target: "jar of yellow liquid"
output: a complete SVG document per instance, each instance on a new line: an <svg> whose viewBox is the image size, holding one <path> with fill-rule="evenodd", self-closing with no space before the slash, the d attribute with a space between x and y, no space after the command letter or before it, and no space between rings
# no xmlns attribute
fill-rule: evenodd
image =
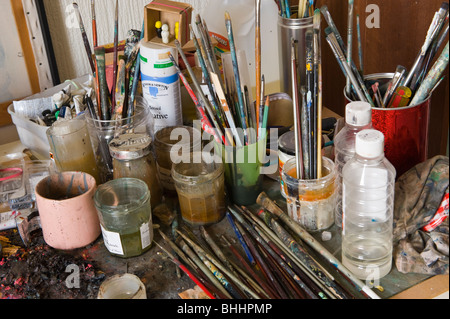
<svg viewBox="0 0 450 319"><path fill-rule="evenodd" d="M50 147L50 156L54 161L57 167L60 172L73 171L81 171L89 174L96 179L97 184L100 184L99 173L95 159L94 153L92 148L90 136L87 127L86 122L82 116L69 120L62 119L55 122L46 132Z"/></svg>
<svg viewBox="0 0 450 319"><path fill-rule="evenodd" d="M140 179L146 183L150 191L151 205L153 208L162 202L162 190L159 183L155 159L151 151L152 140L150 136L146 134L133 134L123 134L112 140L109 145L109 149L113 160L113 178L116 179L125 177L136 178Z"/></svg>
<svg viewBox="0 0 450 319"><path fill-rule="evenodd" d="M193 161L190 163L180 163L173 166L172 173L179 201L182 218L186 222L192 225L205 225L219 222L224 216L226 207L225 202L224 175L224 168L221 160L214 157L215 160L202 160L198 162Z"/></svg>

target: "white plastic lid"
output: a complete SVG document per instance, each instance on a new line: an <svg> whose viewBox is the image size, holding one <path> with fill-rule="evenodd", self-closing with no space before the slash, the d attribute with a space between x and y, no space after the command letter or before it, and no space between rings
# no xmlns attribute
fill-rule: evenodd
<svg viewBox="0 0 450 319"><path fill-rule="evenodd" d="M384 137L383 133L377 130L371 129L361 130L356 136L355 147L355 152L360 156L367 158L374 158L378 157L384 153Z"/></svg>
<svg viewBox="0 0 450 319"><path fill-rule="evenodd" d="M355 126L365 126L371 123L372 119L372 109L370 103L364 102L359 101L357 102L352 102L346 105L346 115L345 119L347 124Z"/></svg>

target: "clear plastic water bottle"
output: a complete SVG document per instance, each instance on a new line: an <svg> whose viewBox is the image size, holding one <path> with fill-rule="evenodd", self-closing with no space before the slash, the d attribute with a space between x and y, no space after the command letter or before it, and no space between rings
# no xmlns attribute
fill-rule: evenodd
<svg viewBox="0 0 450 319"><path fill-rule="evenodd" d="M356 134L362 130L372 128L372 113L371 104L364 102L353 102L346 105L345 125L334 138L334 143L335 161L337 172L337 202L335 208L335 223L340 229L342 226L342 170L345 164L354 156L355 150L355 144Z"/></svg>
<svg viewBox="0 0 450 319"><path fill-rule="evenodd" d="M384 135L376 130L370 129L359 132L356 137L355 148L355 156L343 166L343 218L342 241L342 262L356 277L366 280L376 280L388 274L392 265L393 212L395 181L396 172L394 166L384 157Z"/></svg>

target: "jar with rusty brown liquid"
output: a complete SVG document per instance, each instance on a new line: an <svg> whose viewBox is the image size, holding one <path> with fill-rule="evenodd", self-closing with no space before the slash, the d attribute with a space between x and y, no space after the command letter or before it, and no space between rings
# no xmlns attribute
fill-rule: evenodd
<svg viewBox="0 0 450 319"><path fill-rule="evenodd" d="M152 209L162 202L162 190L158 179L155 159L151 151L152 140L150 136L146 134L138 134L132 133L130 134L123 134L112 140L109 145L109 149L113 160L113 178L115 179L127 177L140 179L146 183L150 191L150 200Z"/></svg>

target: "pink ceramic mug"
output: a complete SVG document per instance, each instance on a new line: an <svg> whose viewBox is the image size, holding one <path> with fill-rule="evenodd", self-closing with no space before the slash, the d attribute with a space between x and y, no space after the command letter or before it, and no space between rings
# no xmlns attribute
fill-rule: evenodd
<svg viewBox="0 0 450 319"><path fill-rule="evenodd" d="M47 244L54 248L64 250L69 250L83 247L93 242L101 233L99 221L93 198L97 185L94 177L84 172L63 172L48 176L38 183L35 190L36 196L36 201L39 212L44 239Z"/></svg>

